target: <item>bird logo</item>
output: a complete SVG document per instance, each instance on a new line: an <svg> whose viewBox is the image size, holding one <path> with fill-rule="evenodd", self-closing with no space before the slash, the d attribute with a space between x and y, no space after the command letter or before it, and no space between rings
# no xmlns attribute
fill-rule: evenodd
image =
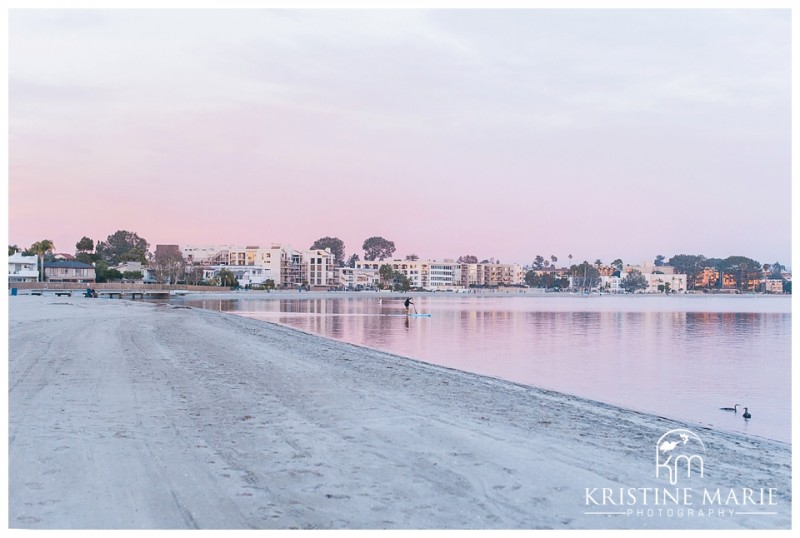
<svg viewBox="0 0 800 538"><path fill-rule="evenodd" d="M676 485L680 476L682 476L681 469L685 468L685 477L690 478L694 472L703 477L703 457L700 453L705 454L705 447L701 439L688 429L674 429L661 436L656 444L656 477L660 477L662 472L666 472L671 484Z"/></svg>

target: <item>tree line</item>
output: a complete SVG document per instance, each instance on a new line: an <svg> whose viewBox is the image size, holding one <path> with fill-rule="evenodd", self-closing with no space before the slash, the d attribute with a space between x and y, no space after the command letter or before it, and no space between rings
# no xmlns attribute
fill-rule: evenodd
<svg viewBox="0 0 800 538"><path fill-rule="evenodd" d="M668 260L662 255L657 255L653 263L655 274L660 273L659 267L672 266L677 274L687 274L687 290L706 289L718 289L723 287L725 276L733 280L735 289L743 291L756 291L753 284L766 278L777 279L784 281L784 291L791 291L791 282L787 281L781 273L787 268L779 262L761 264L756 260L743 256L732 256L725 258L710 258L700 255L677 254ZM541 272L549 267L555 268L556 257L552 255L549 261L540 255L536 255L532 264L533 269L526 274L525 280L528 286L561 289L569 287L569 278L556 276L553 272ZM590 289L598 286L601 280L600 269L602 261L598 259L591 265L587 260L578 265L570 265L568 272L577 287ZM609 264L623 276L621 286L627 291L634 291L648 287L646 279L638 269L622 275L623 263L619 257ZM698 283L698 278L702 276L707 268L714 272L714 278ZM668 285L664 285L665 291L669 291Z"/></svg>

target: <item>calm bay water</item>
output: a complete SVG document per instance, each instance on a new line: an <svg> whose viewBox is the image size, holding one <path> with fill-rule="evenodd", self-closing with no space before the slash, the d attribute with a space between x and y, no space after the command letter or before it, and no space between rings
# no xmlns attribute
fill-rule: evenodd
<svg viewBox="0 0 800 538"><path fill-rule="evenodd" d="M412 295L418 311L433 314L429 317L404 317L403 298L382 297L378 294L338 297L333 294L325 298L308 299L252 298L209 300L182 299L182 304L227 311L290 326L308 332L449 367L536 386L695 423L790 442L791 354L791 301L788 297L660 296L581 297L556 295L505 297L485 297L466 295ZM737 403L747 406L754 417L746 422L740 414L718 410Z"/></svg>

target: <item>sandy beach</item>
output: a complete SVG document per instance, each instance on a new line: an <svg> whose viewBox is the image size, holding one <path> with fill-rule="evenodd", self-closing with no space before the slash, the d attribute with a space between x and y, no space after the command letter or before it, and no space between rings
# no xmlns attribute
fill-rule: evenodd
<svg viewBox="0 0 800 538"><path fill-rule="evenodd" d="M170 305L117 300L20 296L9 298L8 423L9 527L13 529L458 529L787 529L791 527L791 445L723 432L517 384L448 369L326 339L244 317ZM677 429L693 431L704 442L703 473L674 484L656 475L656 451L663 434ZM678 503L657 493L682 488Z"/></svg>

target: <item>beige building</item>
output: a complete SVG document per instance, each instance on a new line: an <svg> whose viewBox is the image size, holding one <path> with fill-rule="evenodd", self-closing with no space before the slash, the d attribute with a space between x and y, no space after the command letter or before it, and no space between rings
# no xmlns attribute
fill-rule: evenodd
<svg viewBox="0 0 800 538"><path fill-rule="evenodd" d="M767 279L765 282L765 292L770 293L783 293L783 280L779 279Z"/></svg>
<svg viewBox="0 0 800 538"><path fill-rule="evenodd" d="M502 264L497 263L493 264L483 264L484 284L488 286L516 286L524 283L524 271L522 266L518 264Z"/></svg>

